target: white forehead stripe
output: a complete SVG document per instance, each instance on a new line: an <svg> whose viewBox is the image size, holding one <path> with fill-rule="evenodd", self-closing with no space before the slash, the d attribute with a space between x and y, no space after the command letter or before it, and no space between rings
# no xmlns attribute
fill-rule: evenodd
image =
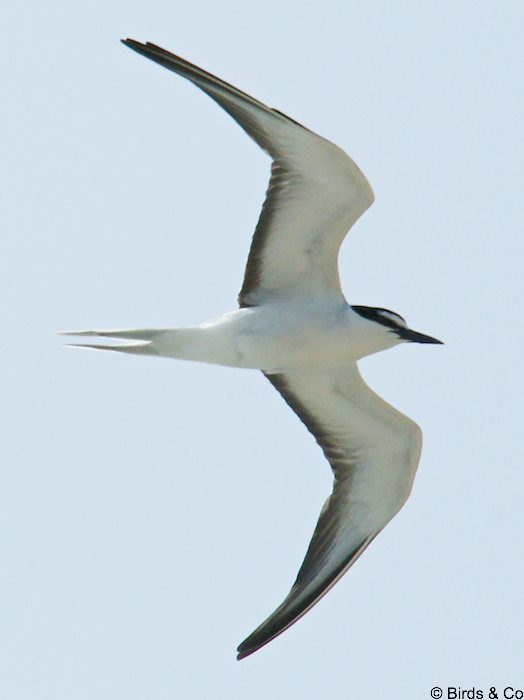
<svg viewBox="0 0 524 700"><path fill-rule="evenodd" d="M407 327L406 321L399 315L393 312L388 311L384 310L380 310L378 313L384 318L386 318L403 327Z"/></svg>

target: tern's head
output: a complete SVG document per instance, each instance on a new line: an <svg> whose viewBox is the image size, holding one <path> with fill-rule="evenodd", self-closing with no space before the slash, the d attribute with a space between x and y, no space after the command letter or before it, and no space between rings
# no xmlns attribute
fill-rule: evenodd
<svg viewBox="0 0 524 700"><path fill-rule="evenodd" d="M442 342L430 336L409 329L404 318L398 314L389 310L382 308L363 306L352 306L352 309L365 319L378 324L384 329L384 332L392 334L397 342L414 342L432 344L443 344Z"/></svg>

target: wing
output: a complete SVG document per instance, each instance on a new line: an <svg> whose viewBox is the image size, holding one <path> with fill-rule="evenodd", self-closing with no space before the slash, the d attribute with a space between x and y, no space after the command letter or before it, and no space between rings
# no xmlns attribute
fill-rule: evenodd
<svg viewBox="0 0 524 700"><path fill-rule="evenodd" d="M157 46L128 39L122 42L134 50L188 79L212 98L237 121L240 125L272 159L271 177L266 197L252 243L239 300L240 306L254 306L280 299L341 296L337 261L340 245L348 230L373 202L374 198L369 183L353 161L338 147L307 129L278 111L267 106L203 70Z"/></svg>
<svg viewBox="0 0 524 700"><path fill-rule="evenodd" d="M332 468L334 475L334 490L325 503L304 560L291 591L282 603L238 648L238 659L244 658L279 635L302 616L338 581L392 517L396 514L409 496L420 456L422 440L419 426L378 397L363 381L356 365L351 367L313 374L297 373L266 375L317 440Z"/></svg>

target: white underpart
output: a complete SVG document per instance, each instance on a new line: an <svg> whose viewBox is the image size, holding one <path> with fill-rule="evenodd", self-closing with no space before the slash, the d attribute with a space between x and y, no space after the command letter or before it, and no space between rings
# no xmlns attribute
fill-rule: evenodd
<svg viewBox="0 0 524 700"><path fill-rule="evenodd" d="M275 304L237 310L193 327L173 329L153 329L76 331L75 335L106 337L122 341L122 345L81 345L87 347L160 356L241 368L258 369L270 373L344 366L363 357L399 344L403 341L389 328L363 318L347 305L340 303L330 304Z"/></svg>

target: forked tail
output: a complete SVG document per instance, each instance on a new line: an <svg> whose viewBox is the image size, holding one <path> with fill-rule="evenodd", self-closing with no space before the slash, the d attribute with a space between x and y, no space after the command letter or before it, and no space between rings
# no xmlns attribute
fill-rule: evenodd
<svg viewBox="0 0 524 700"><path fill-rule="evenodd" d="M70 347L93 348L91 349L107 350L126 353L146 355L157 355L158 351L155 342L156 339L166 331L155 329L132 329L130 330L88 330L60 332L59 335L87 337L92 338L108 338L114 341L122 341L111 343L67 343L66 345Z"/></svg>

